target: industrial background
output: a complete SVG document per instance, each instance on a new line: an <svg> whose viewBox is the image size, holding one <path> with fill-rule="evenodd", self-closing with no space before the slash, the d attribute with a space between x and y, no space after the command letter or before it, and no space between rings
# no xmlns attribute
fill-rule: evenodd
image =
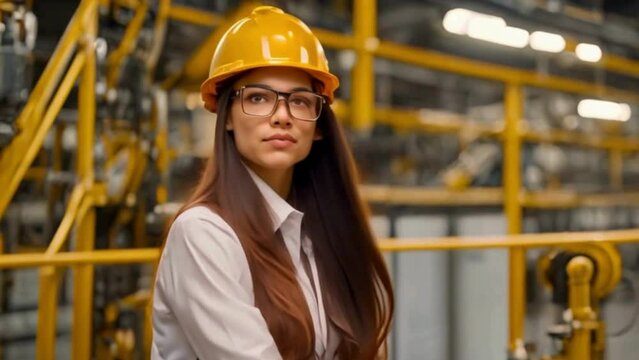
<svg viewBox="0 0 639 360"><path fill-rule="evenodd" d="M334 107L352 143L363 182L361 190L373 211L372 223L391 268L397 296L396 318L390 339L391 359L470 360L526 359L579 360L598 359L621 360L637 359L639 296L639 96L639 1L581 0L496 0L474 1L414 0L293 0L268 2L296 15L312 27L324 45L332 70L342 81ZM0 0L0 359L148 359L151 337L149 300L164 227L196 179L203 160L211 153L215 116L203 110L198 91L207 74L214 45L228 26L248 13L258 3L234 0Z"/></svg>

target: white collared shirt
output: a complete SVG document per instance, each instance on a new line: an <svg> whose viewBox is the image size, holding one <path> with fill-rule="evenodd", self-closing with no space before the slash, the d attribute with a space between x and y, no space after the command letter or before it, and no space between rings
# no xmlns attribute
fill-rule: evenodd
<svg viewBox="0 0 639 360"><path fill-rule="evenodd" d="M233 230L221 217L205 207L199 206L185 211L172 224L160 262L155 287L153 305L153 327L154 331L151 360L201 359L252 359L257 360L282 359L259 309L255 305L251 274L247 260L239 239ZM302 237L301 228L303 214L292 207L256 175L248 170L265 200L273 223L273 232L280 230L295 269L297 278L311 313L315 332L315 358L333 359L336 343L327 350L327 321L312 243L308 237ZM309 260L312 282L303 266L301 250Z"/></svg>

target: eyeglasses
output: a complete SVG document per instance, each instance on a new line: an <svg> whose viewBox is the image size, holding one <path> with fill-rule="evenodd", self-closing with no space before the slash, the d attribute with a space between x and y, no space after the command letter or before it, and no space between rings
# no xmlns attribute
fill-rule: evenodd
<svg viewBox="0 0 639 360"><path fill-rule="evenodd" d="M322 96L312 92L304 90L289 92L282 92L274 90L270 88L257 85L243 86L232 95L241 99L241 104L243 112L248 115L266 117L274 114L278 105L281 96L286 102L289 113L293 118L306 121L316 121L320 116L325 99Z"/></svg>

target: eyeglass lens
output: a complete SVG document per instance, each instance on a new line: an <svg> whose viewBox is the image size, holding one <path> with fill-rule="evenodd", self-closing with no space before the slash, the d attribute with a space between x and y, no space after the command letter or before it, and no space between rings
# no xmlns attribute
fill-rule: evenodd
<svg viewBox="0 0 639 360"><path fill-rule="evenodd" d="M273 114L278 103L278 94L276 91L258 87L245 87L241 89L242 104L243 110L247 115L264 116L268 116ZM289 110L291 116L298 119L305 120L316 120L321 112L322 102L322 97L310 91L297 91L288 94L286 100Z"/></svg>

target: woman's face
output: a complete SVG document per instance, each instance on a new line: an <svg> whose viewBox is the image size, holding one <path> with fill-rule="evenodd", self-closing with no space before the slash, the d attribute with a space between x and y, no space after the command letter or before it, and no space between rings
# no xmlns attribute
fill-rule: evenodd
<svg viewBox="0 0 639 360"><path fill-rule="evenodd" d="M237 148L245 163L254 171L259 174L291 171L294 165L305 158L309 154L313 141L320 138L316 130L316 122L300 120L292 117L289 112L286 101L280 99L277 103L274 113L269 116L258 116L246 114L242 107L242 99L238 96L233 99L226 126L226 130L232 130ZM237 90L244 86L250 86L254 85L288 93L302 89L312 91L311 77L306 73L298 69L279 67L257 69L249 72L237 80L233 85L233 89ZM257 103L263 100L256 96L251 100Z"/></svg>

